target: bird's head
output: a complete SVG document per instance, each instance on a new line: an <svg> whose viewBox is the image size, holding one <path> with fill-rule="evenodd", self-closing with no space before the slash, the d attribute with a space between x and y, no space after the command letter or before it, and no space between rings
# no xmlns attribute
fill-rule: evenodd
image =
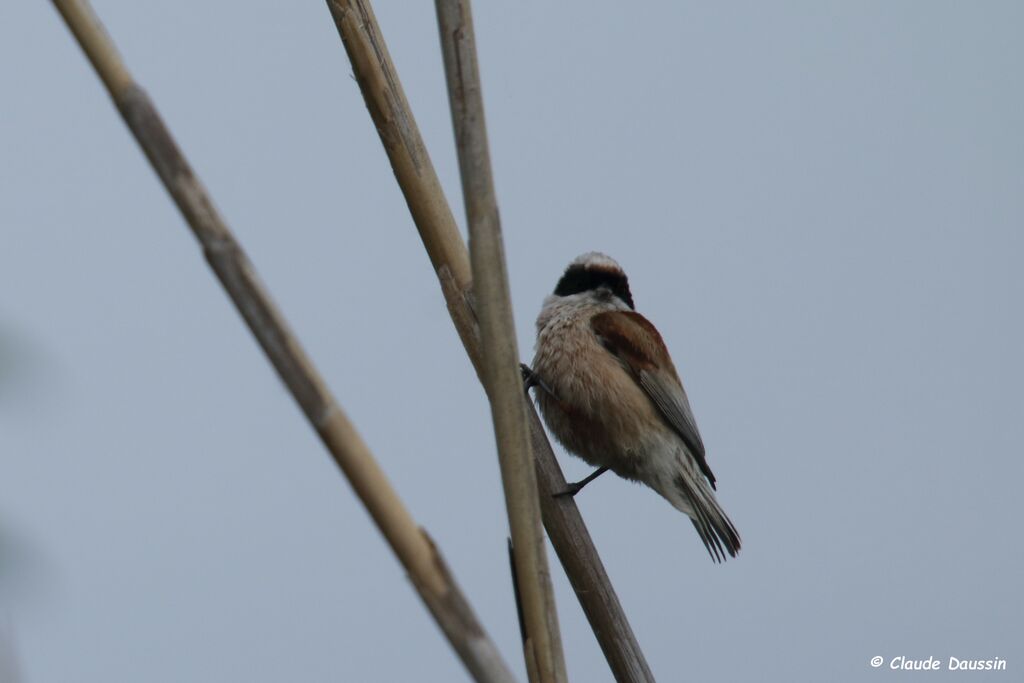
<svg viewBox="0 0 1024 683"><path fill-rule="evenodd" d="M634 302L629 288L628 279L619 264L609 256L598 252L589 252L579 256L570 263L555 288L553 296L563 298L574 297L604 301L614 296L630 309L634 309Z"/></svg>

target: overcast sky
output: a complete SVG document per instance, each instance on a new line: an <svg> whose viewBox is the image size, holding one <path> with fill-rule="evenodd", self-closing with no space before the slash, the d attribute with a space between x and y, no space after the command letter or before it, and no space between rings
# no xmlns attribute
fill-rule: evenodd
<svg viewBox="0 0 1024 683"><path fill-rule="evenodd" d="M605 475L576 498L652 669L660 681L896 681L912 675L888 669L893 656L1009 660L986 680L1018 680L1024 667L1024 553L1020 544L1024 427L1024 235L1024 6L1019 3L524 3L477 3L476 17L488 118L522 357L532 356L534 317L568 261L583 251L604 250L627 268L638 309L658 325L686 382L724 506L744 537L741 555L721 566L712 564L688 520L650 490ZM191 236L55 11L47 2L0 4L0 678L26 683L465 680L465 674L391 554L208 270ZM448 319L442 299L324 3L96 1L95 6L137 78L147 88L309 352L418 520L433 535L504 657L524 679L505 551L506 523L488 408ZM461 202L432 3L379 2L376 11L416 116L461 224ZM611 681L606 664L552 553L567 665L573 681ZM590 469L558 449L570 480ZM930 679L964 681L979 675L943 672Z"/></svg>

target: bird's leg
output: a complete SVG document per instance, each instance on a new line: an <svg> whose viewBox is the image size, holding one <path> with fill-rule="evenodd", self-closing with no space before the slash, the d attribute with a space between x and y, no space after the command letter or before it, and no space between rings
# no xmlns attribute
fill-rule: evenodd
<svg viewBox="0 0 1024 683"><path fill-rule="evenodd" d="M553 391L544 381L540 379L532 369L524 363L520 363L520 368L524 383L524 390L528 393L531 388L538 387L557 401L557 399Z"/></svg>
<svg viewBox="0 0 1024 683"><path fill-rule="evenodd" d="M575 496L582 488L608 470L608 467L602 467L599 468L594 472L579 482L567 484L567 487L564 491L554 494L554 497Z"/></svg>

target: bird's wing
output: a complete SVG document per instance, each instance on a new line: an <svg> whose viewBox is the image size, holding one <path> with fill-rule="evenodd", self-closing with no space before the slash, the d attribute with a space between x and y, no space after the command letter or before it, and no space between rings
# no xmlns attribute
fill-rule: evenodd
<svg viewBox="0 0 1024 683"><path fill-rule="evenodd" d="M681 438L697 462L702 471L714 489L716 480L706 461L705 448L699 432L685 391L662 339L656 328L644 316L632 311L611 311L595 315L591 321L591 327L603 346L621 363L651 400L671 427Z"/></svg>

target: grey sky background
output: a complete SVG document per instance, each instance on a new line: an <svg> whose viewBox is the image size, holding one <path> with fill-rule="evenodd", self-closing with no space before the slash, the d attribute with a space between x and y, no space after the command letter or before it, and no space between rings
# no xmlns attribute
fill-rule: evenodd
<svg viewBox="0 0 1024 683"><path fill-rule="evenodd" d="M627 268L638 308L659 326L686 382L725 506L745 540L739 559L713 566L688 521L651 491L606 475L577 500L659 681L876 681L911 675L867 666L872 655L1009 660L1007 673L931 675L934 680L1017 680L1024 665L1024 556L1019 539L1024 421L1021 301L1024 294L1024 85L1020 3L528 3L476 3L488 118L523 359L532 356L533 319L567 262L583 250L605 250ZM462 680L466 677L392 556L212 277L185 226L49 2L4 3L0 12L0 661L0 675L33 683L77 681L349 681ZM440 293L323 2L109 2L94 4L138 79L148 89L286 315L414 514L438 541L478 613L516 671L523 672L505 551L506 527L489 411L446 314ZM432 3L377 2L378 18L460 223L462 211ZM610 681L607 667L552 552L568 667L573 681ZM558 450L567 477L578 478L589 468Z"/></svg>

